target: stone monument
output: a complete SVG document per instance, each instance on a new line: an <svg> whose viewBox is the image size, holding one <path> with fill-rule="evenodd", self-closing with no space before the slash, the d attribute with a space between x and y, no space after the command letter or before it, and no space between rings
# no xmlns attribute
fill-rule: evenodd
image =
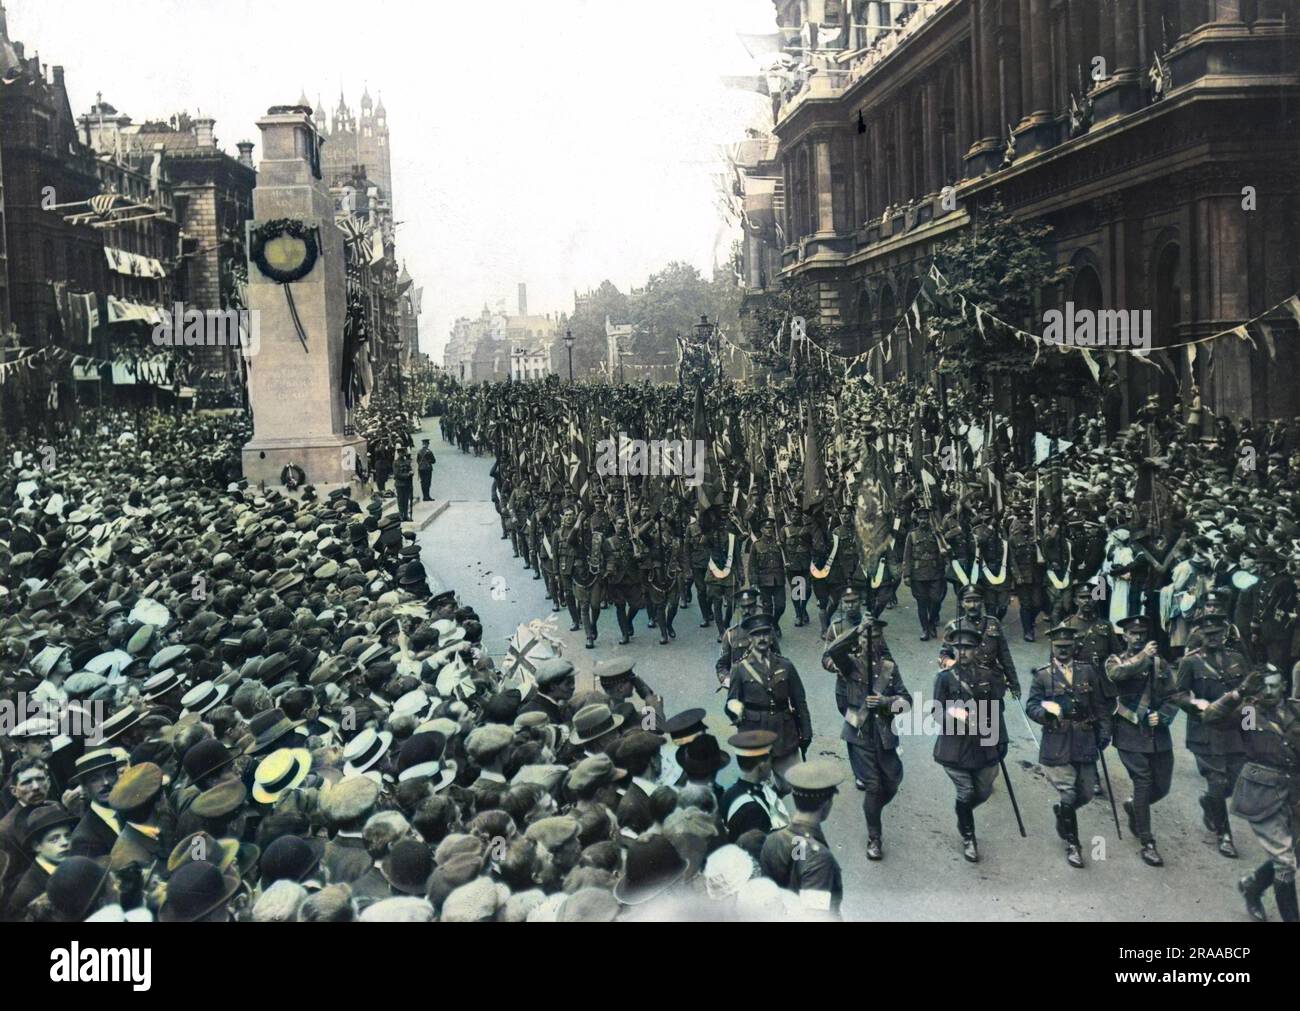
<svg viewBox="0 0 1300 1011"><path fill-rule="evenodd" d="M248 308L260 326L260 340L252 346L249 361L248 388L255 433L243 450L243 474L250 483L279 487L284 466L295 463L317 488L347 484L355 479L356 460L365 455L366 440L345 433L346 412L341 388L347 292L343 233L335 226L333 200L320 174L320 139L306 106L276 106L257 122L262 138L262 158L253 199L254 219L248 225Z"/></svg>

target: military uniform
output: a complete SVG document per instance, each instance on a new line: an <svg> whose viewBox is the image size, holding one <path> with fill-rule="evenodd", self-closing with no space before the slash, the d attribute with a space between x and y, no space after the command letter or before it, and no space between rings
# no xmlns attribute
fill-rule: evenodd
<svg viewBox="0 0 1300 1011"><path fill-rule="evenodd" d="M1020 520L1013 523L1009 539L1009 550L1012 591L1017 598L1024 639L1030 642L1035 640L1035 620L1044 609L1044 568L1038 556L1038 544L1029 523Z"/></svg>
<svg viewBox="0 0 1300 1011"><path fill-rule="evenodd" d="M708 559L706 563L704 588L707 596L707 611L721 638L732 620L732 597L737 579L739 541L734 532L716 530L704 536Z"/></svg>
<svg viewBox="0 0 1300 1011"><path fill-rule="evenodd" d="M1120 651L1123 643L1115 633L1109 619L1105 615L1087 616L1077 612L1062 623L1075 630L1074 659L1088 663L1094 670L1102 670L1107 658ZM1113 700L1115 693L1114 686L1107 680L1102 687L1107 698Z"/></svg>
<svg viewBox="0 0 1300 1011"><path fill-rule="evenodd" d="M1099 754L1099 724L1110 715L1110 708L1102 692L1100 672L1085 660L1062 661L1054 655L1047 665L1033 669L1026 707L1027 716L1044 727L1039 750L1039 762L1060 800L1054 807L1057 833L1067 843L1067 860L1072 866L1083 867L1083 860L1078 832L1077 809L1087 804L1098 790L1097 765ZM1074 636L1073 629L1061 625L1051 632L1053 646L1072 647ZM1050 702L1060 709L1058 713L1047 707Z"/></svg>
<svg viewBox="0 0 1300 1011"><path fill-rule="evenodd" d="M758 589L764 609L772 615L776 634L780 636L780 621L786 607L785 580L785 565L780 544L775 537L760 536L754 543L749 554L748 563L749 584Z"/></svg>
<svg viewBox="0 0 1300 1011"><path fill-rule="evenodd" d="M718 658L715 664L715 672L720 682L726 684L732 669L748 654L751 641L750 635L744 628L742 620L728 628L722 637ZM741 602L742 609L752 606L755 598L753 589L744 589L737 596ZM780 655L779 644L774 640L770 649L775 655Z"/></svg>
<svg viewBox="0 0 1300 1011"><path fill-rule="evenodd" d="M940 670L936 676L933 692L934 703L938 707L939 729L933 752L934 760L942 766L956 788L955 812L966 858L972 862L978 861L973 811L990 797L1000 764L1005 757L1008 745L1003 702L1008 686L1005 675L997 669L959 660L953 666ZM979 647L981 636L974 629L962 628L953 633L953 645L966 648ZM970 716L970 722L962 722L950 713L950 709L964 709ZM991 716L996 711L997 725L992 727Z"/></svg>
<svg viewBox="0 0 1300 1011"><path fill-rule="evenodd" d="M780 775L798 760L800 749L808 746L812 739L811 723L803 684L797 671L790 661L773 652L762 658L751 649L730 671L726 711L739 730L770 730L778 735L772 749L774 770ZM770 628L770 620L761 615L746 620L746 631L752 635L759 627Z"/></svg>
<svg viewBox="0 0 1300 1011"><path fill-rule="evenodd" d="M938 539L927 524L928 511L917 509L917 525L909 532L905 540L902 567L902 575L916 601L923 641L936 636L942 603L947 591L944 575L943 555Z"/></svg>
<svg viewBox="0 0 1300 1011"><path fill-rule="evenodd" d="M890 659L876 656L869 665L863 649L830 657L837 672L835 692L836 706L844 720L840 736L846 743L850 765L856 780L864 792L864 814L868 831L868 858L881 859L882 810L897 794L903 778L903 766L898 753L898 737L893 727L894 715L910 710L910 699L897 665ZM868 699L874 697L874 704L868 704Z"/></svg>
<svg viewBox="0 0 1300 1011"><path fill-rule="evenodd" d="M1106 660L1105 673L1118 692L1112 721L1112 740L1133 785L1133 797L1125 806L1133 832L1145 846L1154 844L1151 822L1151 806L1167 796L1171 787L1174 758L1170 726L1179 709L1171 700L1175 690L1173 670L1158 654L1152 657L1144 656L1141 649L1122 652ZM1152 713L1158 714L1160 724L1151 727L1148 719Z"/></svg>
<svg viewBox="0 0 1300 1011"><path fill-rule="evenodd" d="M681 590L686 574L683 540L662 520L656 526L654 537L641 537L644 581L652 619L661 634L660 643L665 644L676 635L673 625L678 609Z"/></svg>
<svg viewBox="0 0 1300 1011"><path fill-rule="evenodd" d="M700 526L698 519L692 519L688 525L685 537L685 550L701 616L701 627L707 627L714 623L711 606L706 589L707 568L711 556L709 541Z"/></svg>
<svg viewBox="0 0 1300 1011"><path fill-rule="evenodd" d="M1204 712L1203 720L1212 726L1242 726L1244 707L1250 706L1252 727L1241 735L1247 755L1232 794L1232 812L1247 820L1259 844L1270 858L1238 883L1252 917L1266 919L1261 897L1271 885L1282 921L1300 922L1296 888L1297 843L1300 838L1300 699L1270 698L1244 686L1217 698Z"/></svg>
<svg viewBox="0 0 1300 1011"><path fill-rule="evenodd" d="M796 894L805 909L838 917L843 891L841 871L822 831L822 818L843 777L833 762L819 760L795 765L789 772L789 780L798 813L790 825L772 832L765 841L760 856L760 864L764 874L784 889Z"/></svg>
<svg viewBox="0 0 1300 1011"><path fill-rule="evenodd" d="M1207 791L1200 799L1206 827L1220 838L1220 852L1227 856L1236 856L1226 806L1245 761L1245 744L1241 727L1231 723L1206 724L1196 701L1212 702L1239 686L1250 670L1245 657L1234 651L1224 649L1212 652L1202 651L1186 655L1179 661L1176 678L1176 699L1189 717L1186 739L1188 749L1195 757L1199 773L1206 779ZM1200 627L1203 633L1209 621L1204 618Z"/></svg>
<svg viewBox="0 0 1300 1011"><path fill-rule="evenodd" d="M787 577L791 585L791 598L796 617L795 627L806 625L810 622L807 607L809 593L810 565L812 561L812 528L802 520L787 523L781 533Z"/></svg>
<svg viewBox="0 0 1300 1011"><path fill-rule="evenodd" d="M1018 698L1021 693L1018 675L1002 625L998 619L988 614L981 614L979 618L973 619L963 616L949 622L945 627L945 641L952 637L959 629L972 629L980 634L980 643L975 649L975 665L996 670L1001 674L1013 696Z"/></svg>
<svg viewBox="0 0 1300 1011"><path fill-rule="evenodd" d="M985 606L988 612L999 620L1004 618L1009 607L1011 586L1010 579L1010 549L1008 541L992 521L988 521L978 526L973 532L979 558L981 582L985 596Z"/></svg>
<svg viewBox="0 0 1300 1011"><path fill-rule="evenodd" d="M614 605L618 622L622 635L621 643L626 644L633 634L632 617L640 606L639 560L635 556L632 542L627 533L617 530L613 533L601 539L599 550L600 564L608 600Z"/></svg>
<svg viewBox="0 0 1300 1011"><path fill-rule="evenodd" d="M600 535L595 533L594 529L583 530L580 524L576 525L568 543L573 553L570 560L561 564L569 567L572 592L578 614L582 617L585 628L587 649L593 647L598 635L598 623L604 598L605 583L599 562L599 548ZM572 606L570 610L571 617L575 611Z"/></svg>

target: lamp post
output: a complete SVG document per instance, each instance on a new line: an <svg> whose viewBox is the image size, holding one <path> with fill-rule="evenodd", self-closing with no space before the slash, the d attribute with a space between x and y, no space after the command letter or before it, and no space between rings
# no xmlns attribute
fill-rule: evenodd
<svg viewBox="0 0 1300 1011"><path fill-rule="evenodd" d="M720 344L720 333L716 324L710 323L706 314L702 314L699 322L695 327L699 342L705 345L715 354L718 364L718 377L720 385L723 379L723 369Z"/></svg>
<svg viewBox="0 0 1300 1011"><path fill-rule="evenodd" d="M563 340L568 356L569 383L572 385L574 381L573 370L573 357L574 339L571 330L566 330Z"/></svg>

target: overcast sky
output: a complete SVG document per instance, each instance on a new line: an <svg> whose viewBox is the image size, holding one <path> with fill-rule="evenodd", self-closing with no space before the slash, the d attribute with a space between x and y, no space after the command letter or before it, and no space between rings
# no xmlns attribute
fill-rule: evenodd
<svg viewBox="0 0 1300 1011"><path fill-rule="evenodd" d="M364 86L385 102L392 139L398 253L425 291L420 343L439 354L453 319L500 303L513 313L517 282L527 282L530 313L572 311L573 293L610 279L624 291L673 259L687 260L706 272L727 254L731 238L714 206L717 148L770 117L766 98L721 87L719 75L752 72L753 63L735 33L773 31L772 0L496 0L488 4L383 0L274 3L263 0L6 0L11 36L49 65L64 65L74 114L86 113L97 94L137 122L187 110L215 117L218 142L233 155L237 140L258 140L255 121L270 105L294 102L301 89L332 111L342 89L355 111Z"/></svg>

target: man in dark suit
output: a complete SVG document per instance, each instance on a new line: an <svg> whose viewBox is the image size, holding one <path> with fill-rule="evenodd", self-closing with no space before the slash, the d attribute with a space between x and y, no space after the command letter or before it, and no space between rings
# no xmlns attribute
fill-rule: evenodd
<svg viewBox="0 0 1300 1011"><path fill-rule="evenodd" d="M44 893L51 874L68 854L71 832L77 817L56 804L48 803L32 809L28 819L25 846L30 859L30 865L8 898L4 912L4 919L13 922L21 920L28 905Z"/></svg>
<svg viewBox="0 0 1300 1011"><path fill-rule="evenodd" d="M125 761L123 754L107 749L99 749L82 756L76 762L73 779L85 802L85 812L73 831L70 842L69 855L97 858L107 856L116 842L122 827L117 815L108 804L108 797L117 782L120 770Z"/></svg>
<svg viewBox="0 0 1300 1011"><path fill-rule="evenodd" d="M10 779L9 790L14 799L14 805L6 816L0 820L0 852L8 858L0 883L0 903L4 902L31 864L31 858L25 843L28 820L32 812L46 800L50 786L49 770L44 761L38 758L28 757L16 762Z"/></svg>

